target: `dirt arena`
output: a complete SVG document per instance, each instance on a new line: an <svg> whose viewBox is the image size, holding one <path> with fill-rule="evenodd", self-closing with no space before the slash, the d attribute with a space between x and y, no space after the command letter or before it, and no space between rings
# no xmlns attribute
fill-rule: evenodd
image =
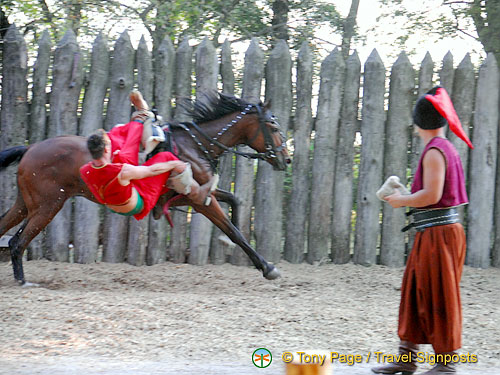
<svg viewBox="0 0 500 375"><path fill-rule="evenodd" d="M403 269L394 269L381 266L365 267L351 264L293 265L283 262L278 265L283 277L274 281L266 281L256 269L229 265L204 267L166 263L150 267L136 267L124 264L99 263L87 265L38 261L24 262L28 281L40 284L38 288L22 288L13 281L11 264L0 262L0 374L45 374L42 369L55 366L51 374L141 374L140 365L153 366L143 373L277 374L283 374L282 353L314 349L366 356L376 351L395 355L398 340L396 334L399 291ZM500 336L498 331L500 316L500 269L484 269L465 268L462 283L462 297L464 317L463 347L459 352L477 354L478 364L461 366L467 374L500 374ZM263 346L273 353L273 363L268 369L257 369L251 362L252 352ZM377 364L373 357L367 364L344 367L347 371L333 373L370 374L369 367ZM200 363L212 364L207 370L180 371L189 364L194 366ZM426 345L421 350L432 353L431 347ZM113 363L122 368L113 372Z"/></svg>

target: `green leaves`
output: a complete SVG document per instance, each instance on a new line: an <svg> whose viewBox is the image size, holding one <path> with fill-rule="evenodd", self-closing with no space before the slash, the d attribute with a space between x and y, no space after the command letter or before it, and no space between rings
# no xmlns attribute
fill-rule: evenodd
<svg viewBox="0 0 500 375"><path fill-rule="evenodd" d="M412 34L417 31L423 32L432 38L453 37L479 40L483 45L486 51L492 51L498 54L496 58L500 58L500 40L498 36L500 25L500 2L475 0L467 1L440 1L422 0L419 9L415 10L415 2L404 0L379 0L385 11L376 21L393 19L401 21L402 27L396 29L395 33L389 34L384 30L384 36L393 35L398 44L402 48L408 49L408 42ZM491 33L488 32L496 27L499 29L495 32ZM496 13L494 7L490 4L498 4ZM382 33L374 27L371 31ZM496 39L492 35L497 35Z"/></svg>
<svg viewBox="0 0 500 375"><path fill-rule="evenodd" d="M248 40L253 37L257 37L271 49L276 30L283 29L283 24L273 24L273 5L275 0L107 0L87 0L83 3L79 0L11 0L1 2L10 22L15 22L23 32L33 36L35 41L44 29L49 29L54 40L59 40L69 26L79 35L83 48L90 48L91 42L100 32L108 36L110 43L125 29L137 29L137 25L142 25L153 41L154 45L159 45L164 38L168 36L175 42L187 35L200 40L207 36L217 45L219 36L229 37L231 41ZM303 40L308 40L314 48L325 46L329 50L338 45L341 39L343 20L335 5L326 0L290 0L286 3L284 17L291 48L298 48ZM328 40L318 38L317 31L326 27L334 33L334 37Z"/></svg>

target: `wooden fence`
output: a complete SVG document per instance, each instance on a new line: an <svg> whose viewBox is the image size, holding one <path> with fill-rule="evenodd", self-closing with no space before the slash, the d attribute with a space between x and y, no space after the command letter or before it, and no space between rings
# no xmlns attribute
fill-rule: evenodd
<svg viewBox="0 0 500 375"><path fill-rule="evenodd" d="M422 147L413 133L411 111L417 97L439 82L449 91L464 127L476 147L472 152L451 133L450 138L460 152L468 177L469 206L461 212L468 234L467 264L477 267L500 266L500 224L500 186L497 182L497 147L499 119L499 70L493 55L489 55L476 73L468 55L454 69L453 56L447 53L438 72L428 53L417 73L403 51L387 75L387 69L375 49L367 60L362 73L361 62L355 53L344 62L339 51L333 50L321 64L317 102L313 102L313 55L307 43L303 43L294 65L286 43L281 41L266 55L254 38L245 53L241 96L250 101L259 101L264 84L265 99L269 99L283 129L293 141L293 166L288 172L275 172L266 162L223 156L220 168L221 188L232 189L242 203L239 220L241 231L265 258L273 262L322 262L329 259L336 263L380 264L402 267L412 238L399 230L405 225L404 209L394 210L375 197L375 191L389 175L397 175L406 183L408 172L414 170ZM135 51L125 31L109 51L105 37L96 38L89 61L85 61L73 33L69 30L53 50L48 33L40 39L37 59L32 71L28 66L25 41L13 25L4 38L2 71L1 149L62 134L88 134L95 129L128 121L131 109L127 94L136 86L165 119L189 120L188 114L174 108L175 99L206 89L218 89L231 94L235 93L235 78L229 43L224 43L219 53L207 38L193 50L187 38L175 48L168 38L163 41L154 59L143 38ZM173 212L175 227L170 231L164 218L158 221L148 218L140 221L116 215L80 197L68 202L44 232L32 241L27 258L89 263L98 260L152 265L162 261L246 265L250 262L242 251L221 241L221 233L202 216L191 212ZM0 174L2 194L0 208L6 212L15 197L15 167ZM33 82L28 91L28 76Z"/></svg>

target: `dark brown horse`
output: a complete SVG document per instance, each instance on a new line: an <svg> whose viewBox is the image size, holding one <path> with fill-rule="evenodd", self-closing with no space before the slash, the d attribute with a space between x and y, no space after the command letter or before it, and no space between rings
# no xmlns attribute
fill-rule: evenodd
<svg viewBox="0 0 500 375"><path fill-rule="evenodd" d="M14 147L0 152L0 170L15 162L19 162L17 183L18 191L16 202L0 219L0 238L10 229L24 220L23 225L11 239L9 245L15 279L21 284L25 283L22 261L24 251L34 237L40 233L60 210L67 199L74 196L82 196L97 203L79 175L79 168L92 159L86 147L86 139L78 136L62 136L41 141L28 147L22 146ZM267 105L248 103L238 98L221 94L205 95L204 100L191 103L189 110L194 121L189 123L170 124L172 136L177 149L179 158L191 164L194 177L201 185L213 178L213 166L218 156L239 144L246 144L258 152L246 156L265 160L278 170L284 170L290 161L283 136L275 119ZM172 206L190 205L198 212L204 215L225 233L230 239L244 250L255 266L268 279L274 279L280 276L278 270L254 250L221 208L217 200L228 202L235 208L236 200L231 193L216 189L210 206L202 206L194 204L184 195L172 202ZM172 198L174 192L168 192L166 199Z"/></svg>

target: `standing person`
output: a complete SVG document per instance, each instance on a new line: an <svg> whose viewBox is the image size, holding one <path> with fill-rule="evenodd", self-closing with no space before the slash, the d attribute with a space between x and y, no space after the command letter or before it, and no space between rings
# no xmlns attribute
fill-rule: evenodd
<svg viewBox="0 0 500 375"><path fill-rule="evenodd" d="M462 317L459 285L465 257L466 241L464 229L460 223L457 207L468 203L462 165L458 152L445 135L445 127L447 120L451 130L472 148L474 148L463 130L450 98L444 88L437 86L418 99L414 110L413 117L419 135L425 145L414 179L410 195L403 195L397 190L391 195L384 198L393 208L409 206L413 208L413 223L409 225L416 228L417 232L412 250L409 256L403 278L399 311L398 334L400 338L399 353L411 355L410 360L396 362L373 368L375 374L413 374L416 370L418 344L432 344L435 353L436 365L422 375L444 375L456 373L454 351L461 348Z"/></svg>

